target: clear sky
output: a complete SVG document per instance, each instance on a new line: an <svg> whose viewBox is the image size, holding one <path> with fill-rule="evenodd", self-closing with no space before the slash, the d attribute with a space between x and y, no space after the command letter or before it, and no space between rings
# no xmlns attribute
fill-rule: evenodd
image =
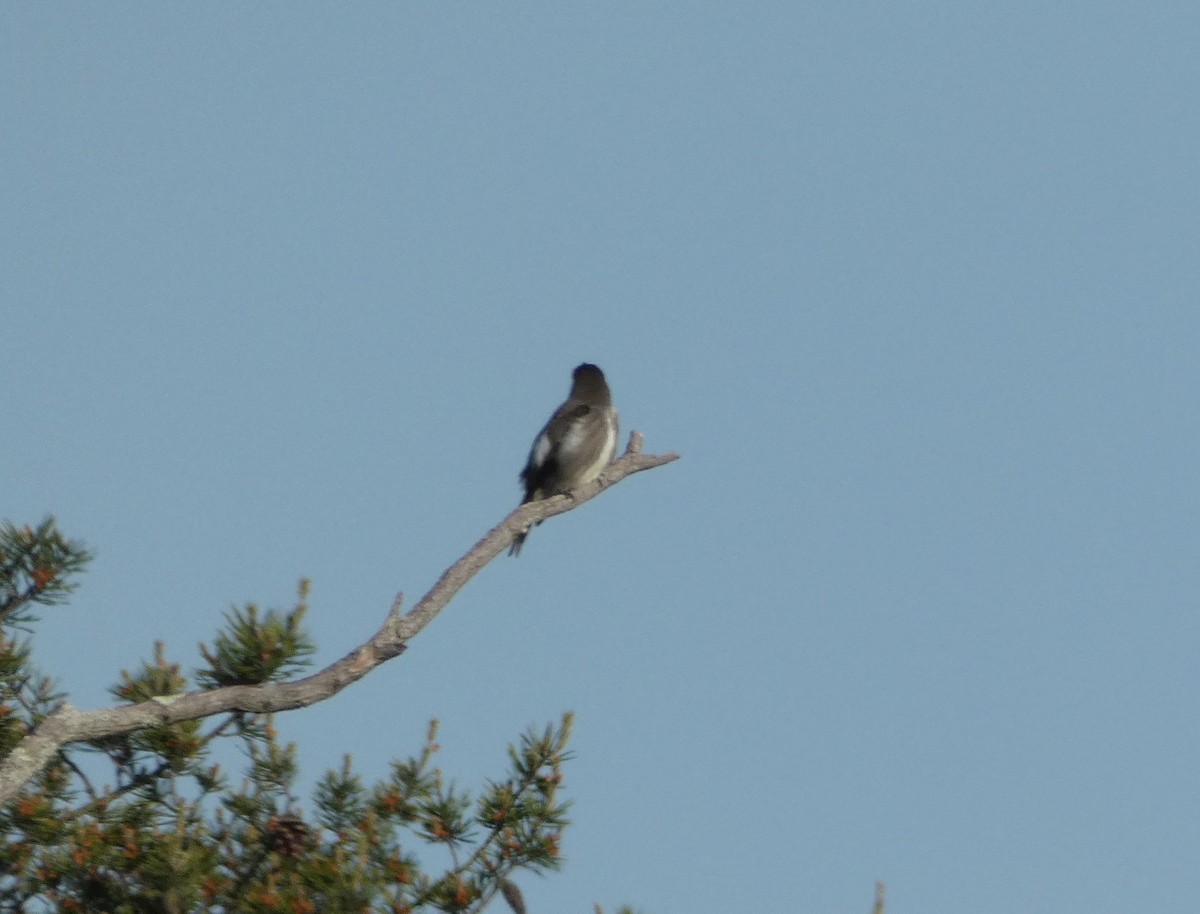
<svg viewBox="0 0 1200 914"><path fill-rule="evenodd" d="M502 770L505 741L572 708L579 717L567 788L576 805L563 875L520 880L533 913L631 902L650 912L867 912L879 878L895 914L1192 911L1200 846L1200 5L1190 2L819 2L0 4L0 515L23 524L51 513L99 553L72 606L46 614L36 653L84 708L103 704L118 669L150 655L156 637L190 668L231 603L287 606L302 575L314 579L311 627L327 663L373 632L399 589L415 597L519 499L517 475L533 436L585 359L606 369L625 428L644 432L647 451L679 450L681 462L635 477L533 533L521 557L488 566L406 654L323 706L280 719L312 779L348 751L369 777L418 747L429 717L443 719L441 764L465 786Z"/></svg>

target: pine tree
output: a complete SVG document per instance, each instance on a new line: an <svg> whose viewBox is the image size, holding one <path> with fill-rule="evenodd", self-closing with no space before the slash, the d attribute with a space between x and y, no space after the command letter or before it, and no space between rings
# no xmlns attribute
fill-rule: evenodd
<svg viewBox="0 0 1200 914"><path fill-rule="evenodd" d="M291 608L262 610L252 603L229 612L191 680L159 641L152 658L121 672L110 691L117 704L88 712L74 709L51 677L34 669L30 649L39 611L65 602L93 557L87 547L64 536L52 517L35 527L0 524L0 912L108 912L116 914L415 912L479 912L499 896L517 914L526 908L514 876L558 870L569 805L561 796L573 716L524 734L508 750L508 769L472 794L458 788L436 767L437 721L431 722L424 743L412 757L391 762L389 775L369 785L355 771L350 757L320 778L306 805L297 796L297 746L279 739L276 715L326 699L400 653L482 566L508 548L518 530L585 502L628 475L673 461L677 455L643 455L635 432L625 453L602 477L573 493L518 507L451 567L413 608L403 615L399 596L378 631L347 656L302 679L316 649L304 626L309 588L303 580ZM214 757L232 757L229 746L239 747L246 769L232 777Z"/></svg>
<svg viewBox="0 0 1200 914"><path fill-rule="evenodd" d="M232 711L133 728L64 744L0 809L0 912L112 912L116 914L207 912L478 912L499 896L518 914L526 912L515 875L558 870L569 804L560 797L573 717L522 735L508 750L508 770L472 795L455 787L435 765L438 723L431 722L423 746L410 759L392 761L389 775L369 785L355 772L350 757L319 780L306 813L296 794L297 745L280 741L273 712ZM92 557L88 548L64 537L51 517L36 527L0 526L0 770L12 763L25 742L65 707L53 679L34 670L29 647L39 608L64 603ZM283 682L306 668L315 648L303 626L309 586L302 581L296 603L286 611L246 606L229 612L191 683L158 642L152 659L120 674L110 693L124 707L164 703L184 694ZM248 763L240 778L231 778L213 758L215 749L237 743Z"/></svg>

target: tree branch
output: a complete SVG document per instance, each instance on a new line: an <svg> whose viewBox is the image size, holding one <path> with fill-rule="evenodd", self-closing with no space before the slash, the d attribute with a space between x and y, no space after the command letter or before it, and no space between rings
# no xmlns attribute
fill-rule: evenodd
<svg viewBox="0 0 1200 914"><path fill-rule="evenodd" d="M473 576L511 544L516 533L530 524L572 510L632 474L661 466L678 459L678 454L642 455L642 435L633 431L624 454L605 469L597 479L571 493L520 506L482 537L469 551L448 568L424 597L405 615L400 612L402 595L397 597L382 626L362 645L313 675L291 681L232 686L157 697L131 705L81 711L65 701L12 749L0 766L0 806L10 801L53 757L58 750L69 743L108 737L150 727L159 727L227 712L268 713L308 706L327 699L406 649L406 643L422 631Z"/></svg>

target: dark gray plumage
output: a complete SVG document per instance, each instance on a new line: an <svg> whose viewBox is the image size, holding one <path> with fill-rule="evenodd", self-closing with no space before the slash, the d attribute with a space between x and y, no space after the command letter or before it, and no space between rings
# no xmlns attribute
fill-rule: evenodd
<svg viewBox="0 0 1200 914"><path fill-rule="evenodd" d="M564 493L595 479L614 456L617 442L618 418L603 372L596 365L585 363L575 368L569 397L555 412L534 440L525 468L519 475L526 489L522 504ZM529 532L528 527L515 536L509 555L518 555Z"/></svg>

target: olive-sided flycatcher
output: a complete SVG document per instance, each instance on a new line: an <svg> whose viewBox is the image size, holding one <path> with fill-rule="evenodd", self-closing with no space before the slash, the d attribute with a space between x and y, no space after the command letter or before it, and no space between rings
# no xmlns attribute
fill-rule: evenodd
<svg viewBox="0 0 1200 914"><path fill-rule="evenodd" d="M525 487L524 504L567 492L595 479L614 456L617 442L618 418L603 372L596 365L585 363L575 368L569 397L555 412L534 441L525 467L519 475ZM515 538L508 554L517 556L530 530L526 527Z"/></svg>

